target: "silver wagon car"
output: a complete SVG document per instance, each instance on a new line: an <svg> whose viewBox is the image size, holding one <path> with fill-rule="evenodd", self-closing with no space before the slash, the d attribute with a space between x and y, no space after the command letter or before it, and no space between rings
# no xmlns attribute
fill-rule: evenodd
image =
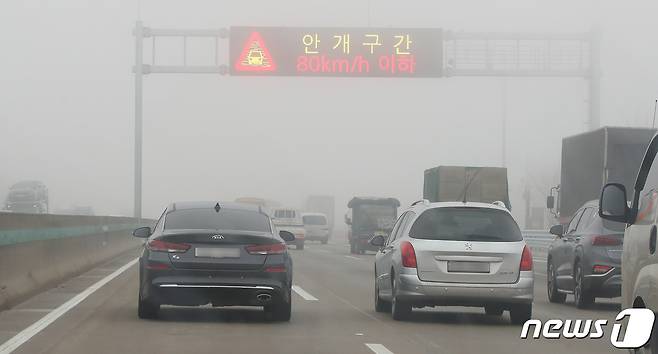
<svg viewBox="0 0 658 354"><path fill-rule="evenodd" d="M534 278L532 268L532 255L523 238L518 226L506 208L495 204L468 202L446 202L432 203L422 201L415 203L399 217L389 237L376 236L371 239L371 244L380 247L376 256L375 273L375 309L379 312L391 311L394 319L403 320L409 316L413 307L440 306L465 306L484 307L486 314L501 316L504 310L509 310L512 323L520 324L531 318L532 310Z"/></svg>

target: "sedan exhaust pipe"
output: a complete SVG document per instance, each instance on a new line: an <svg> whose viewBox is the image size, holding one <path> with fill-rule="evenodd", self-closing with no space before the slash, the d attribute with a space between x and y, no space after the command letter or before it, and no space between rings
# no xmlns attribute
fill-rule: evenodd
<svg viewBox="0 0 658 354"><path fill-rule="evenodd" d="M256 298L260 303L267 303L271 301L272 297L270 294L266 293L261 293L257 295Z"/></svg>

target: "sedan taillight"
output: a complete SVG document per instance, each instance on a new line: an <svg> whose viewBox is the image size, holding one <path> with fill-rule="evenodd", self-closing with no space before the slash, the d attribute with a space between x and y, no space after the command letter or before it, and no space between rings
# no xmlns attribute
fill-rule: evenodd
<svg viewBox="0 0 658 354"><path fill-rule="evenodd" d="M286 252L287 246L282 243L275 243L277 244L254 245L250 245L245 247L246 251L250 254L255 255L263 255L282 254Z"/></svg>
<svg viewBox="0 0 658 354"><path fill-rule="evenodd" d="M611 270L613 267L606 265L594 265L592 271L595 274L604 274Z"/></svg>
<svg viewBox="0 0 658 354"><path fill-rule="evenodd" d="M191 247L189 244L168 242L156 239L148 241L147 246L149 250L159 252L180 253L185 252Z"/></svg>
<svg viewBox="0 0 658 354"><path fill-rule="evenodd" d="M596 236L592 237L592 245L597 246L617 246L622 244L622 239L612 236L604 236L598 235L600 236Z"/></svg>

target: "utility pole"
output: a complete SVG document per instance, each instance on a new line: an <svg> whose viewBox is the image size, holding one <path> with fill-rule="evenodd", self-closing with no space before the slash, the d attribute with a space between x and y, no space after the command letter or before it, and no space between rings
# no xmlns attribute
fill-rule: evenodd
<svg viewBox="0 0 658 354"><path fill-rule="evenodd" d="M134 93L135 123L134 132L135 136L134 147L134 217L140 221L142 216L142 124L143 102L143 47L144 29L141 21L137 21L134 31L135 43Z"/></svg>
<svg viewBox="0 0 658 354"><path fill-rule="evenodd" d="M501 98L502 100L502 143L501 141L502 147L502 167L506 167L507 163L506 151L507 141L507 83L507 79L503 77L502 82Z"/></svg>
<svg viewBox="0 0 658 354"><path fill-rule="evenodd" d="M600 49L600 31L594 28L591 32L590 44L589 69L589 98L588 102L589 106L589 114L588 127L590 131L600 128L600 98L601 76Z"/></svg>

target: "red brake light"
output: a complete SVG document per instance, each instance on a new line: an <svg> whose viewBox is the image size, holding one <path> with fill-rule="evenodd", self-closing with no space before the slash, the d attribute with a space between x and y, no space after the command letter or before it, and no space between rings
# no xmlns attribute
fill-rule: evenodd
<svg viewBox="0 0 658 354"><path fill-rule="evenodd" d="M277 254L281 254L285 253L287 248L285 244L281 243L275 243L277 244L254 245L250 245L245 247L246 251L250 254L267 255Z"/></svg>
<svg viewBox="0 0 658 354"><path fill-rule="evenodd" d="M168 242L156 239L155 239L148 242L147 245L148 249L152 251L174 253L185 252L191 247L189 244L181 243L176 243Z"/></svg>
<svg viewBox="0 0 658 354"><path fill-rule="evenodd" d="M164 263L156 262L148 262L146 266L147 269L152 270L168 270L172 268L168 265Z"/></svg>
<svg viewBox="0 0 658 354"><path fill-rule="evenodd" d="M594 265L593 268L593 273L598 274L602 274L606 273L612 269L612 267L611 266L603 265Z"/></svg>
<svg viewBox="0 0 658 354"><path fill-rule="evenodd" d="M416 258L415 251L412 244L408 241L403 241L400 247L403 267L413 268L417 268L417 262Z"/></svg>
<svg viewBox="0 0 658 354"><path fill-rule="evenodd" d="M281 265L277 265L279 266L269 266L265 268L265 272L280 273L286 272L286 270L285 266Z"/></svg>
<svg viewBox="0 0 658 354"><path fill-rule="evenodd" d="M527 245L523 248L522 257L520 263L520 271L532 271L533 267L533 263L532 254L530 250Z"/></svg>
<svg viewBox="0 0 658 354"><path fill-rule="evenodd" d="M621 245L623 241L619 238L611 236L604 236L598 235L600 236L594 236L592 239L592 245L599 246L614 246Z"/></svg>

